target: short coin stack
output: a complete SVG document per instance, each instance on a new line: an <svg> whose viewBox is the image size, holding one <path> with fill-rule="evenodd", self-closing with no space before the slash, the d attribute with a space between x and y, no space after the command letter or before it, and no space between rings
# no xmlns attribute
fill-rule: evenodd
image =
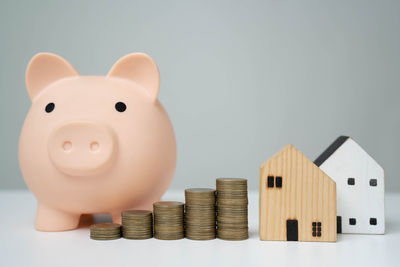
<svg viewBox="0 0 400 267"><path fill-rule="evenodd" d="M158 239L169 240L173 240L180 239L184 237L184 205L182 202L166 201L161 201L153 204L154 212L154 237Z"/></svg>
<svg viewBox="0 0 400 267"><path fill-rule="evenodd" d="M217 234L218 238L228 240L243 240L248 238L248 207L247 184L247 180L242 178L219 178L216 180L217 198Z"/></svg>
<svg viewBox="0 0 400 267"><path fill-rule="evenodd" d="M206 240L215 239L216 235L215 212L215 189L199 188L194 188L192 189L185 189L185 216L186 238L196 240Z"/></svg>
<svg viewBox="0 0 400 267"><path fill-rule="evenodd" d="M90 227L90 238L96 240L110 240L117 239L121 237L121 226L120 224L110 223L103 223L101 224L95 224Z"/></svg>
<svg viewBox="0 0 400 267"><path fill-rule="evenodd" d="M153 234L152 223L152 212L145 210L130 210L122 212L122 234L124 238L129 239L145 239L152 238Z"/></svg>

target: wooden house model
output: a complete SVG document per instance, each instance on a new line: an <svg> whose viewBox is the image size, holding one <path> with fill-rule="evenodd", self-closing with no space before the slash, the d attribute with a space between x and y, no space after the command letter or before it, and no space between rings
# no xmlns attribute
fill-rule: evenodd
<svg viewBox="0 0 400 267"><path fill-rule="evenodd" d="M336 223L336 183L310 160L292 145L287 145L273 156L262 164L260 168L259 223L260 240L314 241L336 241L337 234Z"/></svg>
<svg viewBox="0 0 400 267"><path fill-rule="evenodd" d="M384 171L380 165L352 139L346 136L340 136L315 160L315 164L319 167L337 183L337 223L338 233L382 234L384 234L385 230L384 201Z"/></svg>

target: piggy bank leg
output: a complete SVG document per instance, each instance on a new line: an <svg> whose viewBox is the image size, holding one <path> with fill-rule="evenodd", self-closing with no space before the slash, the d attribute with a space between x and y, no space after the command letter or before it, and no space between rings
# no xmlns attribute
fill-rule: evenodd
<svg viewBox="0 0 400 267"><path fill-rule="evenodd" d="M122 220L121 211L117 211L119 212L115 212L111 213L113 223L121 224L122 222Z"/></svg>
<svg viewBox="0 0 400 267"><path fill-rule="evenodd" d="M47 206L39 202L38 205L36 217L35 228L40 231L63 231L75 229L79 226L80 214L73 214L58 210Z"/></svg>
<svg viewBox="0 0 400 267"><path fill-rule="evenodd" d="M153 211L153 203L156 202L160 201L160 198L155 198L153 199L149 199L151 200L144 201L134 207L134 209L141 210L146 210Z"/></svg>

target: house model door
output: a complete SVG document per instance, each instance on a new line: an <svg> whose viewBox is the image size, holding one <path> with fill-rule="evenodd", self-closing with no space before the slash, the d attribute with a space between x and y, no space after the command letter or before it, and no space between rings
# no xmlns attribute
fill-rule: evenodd
<svg viewBox="0 0 400 267"><path fill-rule="evenodd" d="M298 241L298 221L296 220L287 220L286 223L286 229L287 237L287 241Z"/></svg>

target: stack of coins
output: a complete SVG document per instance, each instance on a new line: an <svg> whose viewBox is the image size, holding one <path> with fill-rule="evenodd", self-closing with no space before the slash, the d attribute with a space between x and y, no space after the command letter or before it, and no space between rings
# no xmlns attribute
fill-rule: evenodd
<svg viewBox="0 0 400 267"><path fill-rule="evenodd" d="M121 226L120 224L110 223L103 223L101 224L97 224L91 225L90 230L90 238L96 240L110 240L117 239L121 237Z"/></svg>
<svg viewBox="0 0 400 267"><path fill-rule="evenodd" d="M153 234L152 223L152 212L145 210L130 210L122 212L122 237L129 239L145 239L152 238Z"/></svg>
<svg viewBox="0 0 400 267"><path fill-rule="evenodd" d="M169 240L173 240L180 239L184 237L184 205L182 202L166 201L161 201L153 204L154 212L154 237L158 239Z"/></svg>
<svg viewBox="0 0 400 267"><path fill-rule="evenodd" d="M197 240L206 240L215 239L216 235L215 212L215 189L199 188L195 188L191 189L185 189L185 223L186 237L190 239Z"/></svg>
<svg viewBox="0 0 400 267"><path fill-rule="evenodd" d="M247 185L247 180L240 178L220 178L216 180L217 198L217 234L218 238L228 240L243 240L248 238L248 208Z"/></svg>

